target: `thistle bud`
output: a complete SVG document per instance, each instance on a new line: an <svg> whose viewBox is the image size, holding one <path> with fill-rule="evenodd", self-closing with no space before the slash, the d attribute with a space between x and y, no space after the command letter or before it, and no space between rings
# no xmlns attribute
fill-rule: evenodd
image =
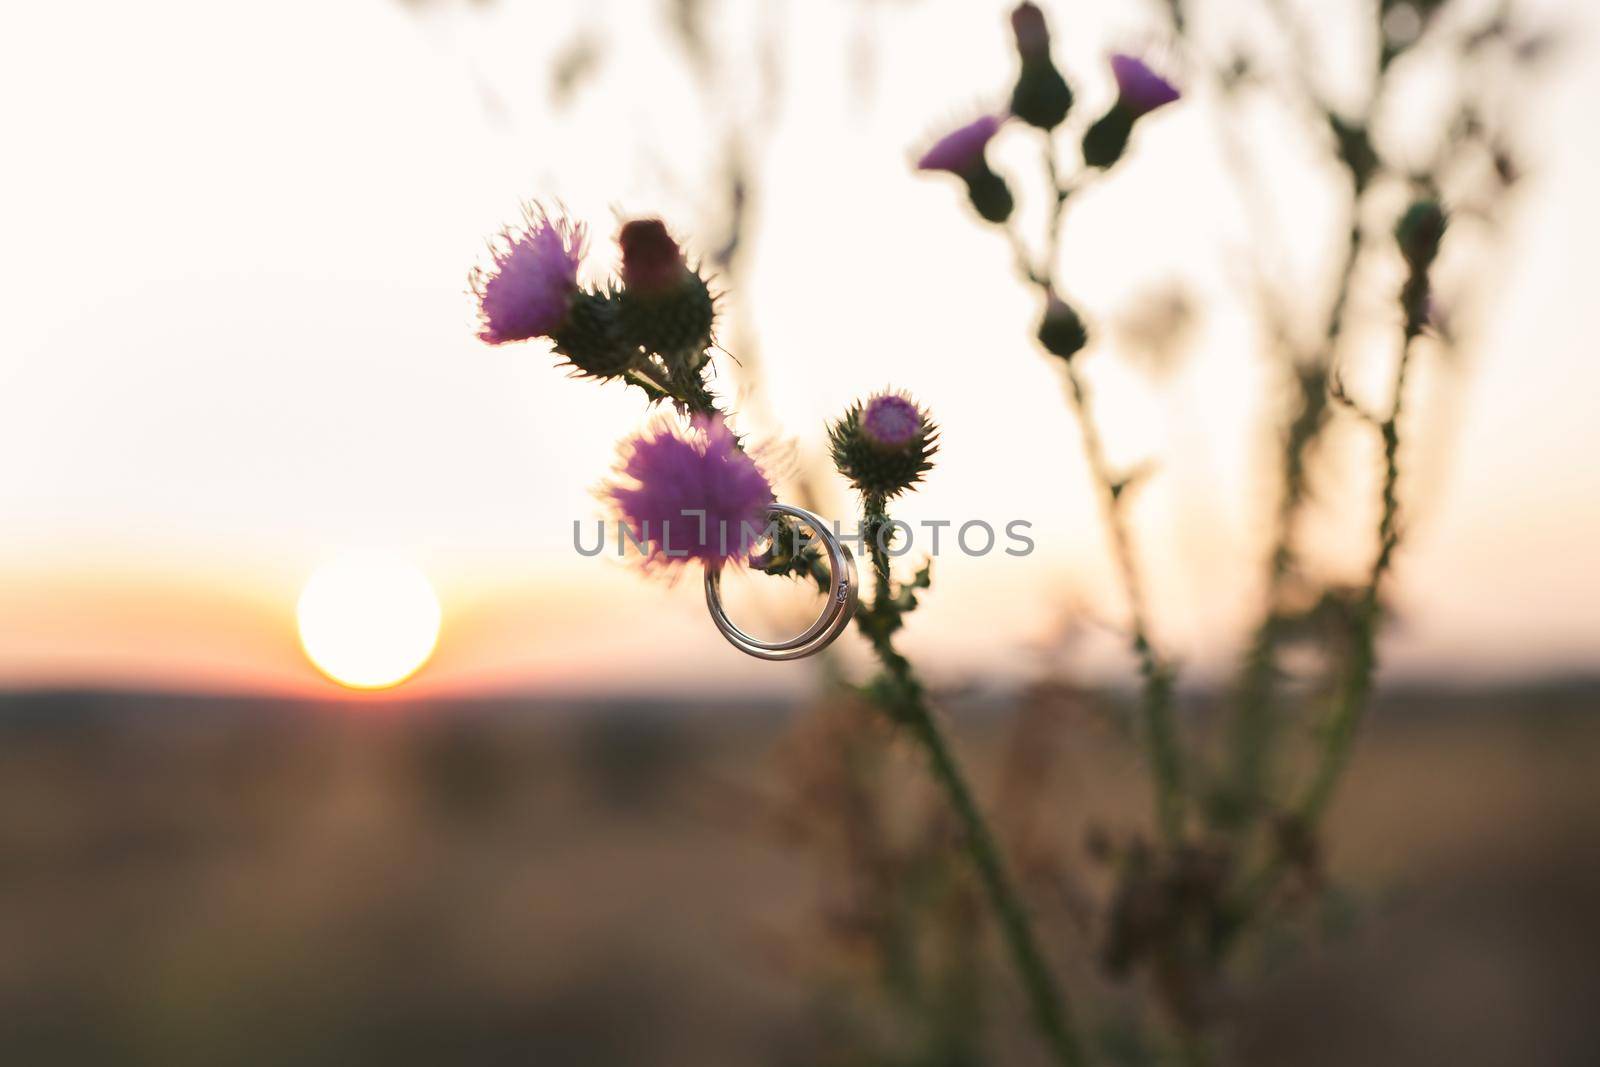
<svg viewBox="0 0 1600 1067"><path fill-rule="evenodd" d="M1088 337L1086 328L1077 312L1068 304L1051 294L1049 298L1037 332L1038 340L1045 349L1058 357L1069 360L1087 344Z"/></svg>
<svg viewBox="0 0 1600 1067"><path fill-rule="evenodd" d="M660 219L643 219L626 222L619 235L624 287L620 300L621 323L627 337L644 349L674 360L688 354L697 359L710 344L714 319L714 301L704 280L689 267L679 247Z"/></svg>
<svg viewBox="0 0 1600 1067"><path fill-rule="evenodd" d="M1008 218L1015 204L1005 180L989 167L985 156L986 146L1002 125L1003 117L990 115L982 117L943 136L918 160L917 169L924 171L944 171L960 177L966 185L970 199L980 216L988 221L998 223Z"/></svg>
<svg viewBox="0 0 1600 1067"><path fill-rule="evenodd" d="M986 165L984 166L965 177L969 199L977 213L987 221L998 224L1003 223L1008 219L1014 208L1014 198L1005 180Z"/></svg>
<svg viewBox="0 0 1600 1067"><path fill-rule="evenodd" d="M1381 164L1366 127L1360 124L1351 124L1335 114L1330 114L1328 120L1335 139L1336 149L1341 160L1351 173L1357 189L1365 189Z"/></svg>
<svg viewBox="0 0 1600 1067"><path fill-rule="evenodd" d="M1109 168L1121 158L1132 131L1133 116L1118 103L1086 130L1081 147L1084 162L1087 166L1097 168Z"/></svg>
<svg viewBox="0 0 1600 1067"><path fill-rule="evenodd" d="M1011 113L1031 125L1046 130L1053 129L1064 120L1073 102L1073 93L1051 60L1049 31L1042 11L1033 3L1025 2L1012 11L1011 21L1022 66L1011 99Z"/></svg>
<svg viewBox="0 0 1600 1067"><path fill-rule="evenodd" d="M885 392L853 405L841 419L829 428L831 455L836 468L862 494L889 498L914 487L931 467L937 444L938 430L925 411L903 393Z"/></svg>
<svg viewBox="0 0 1600 1067"><path fill-rule="evenodd" d="M1050 44L1049 30L1042 10L1031 1L1019 4L1011 13L1010 20L1016 40L1019 53L1024 61L1043 57L1048 59Z"/></svg>
<svg viewBox="0 0 1600 1067"><path fill-rule="evenodd" d="M1122 157L1135 122L1146 114L1179 99L1181 95L1178 90L1139 59L1125 54L1114 54L1110 61L1119 96L1112 108L1086 131L1082 144L1083 159L1089 167L1109 168Z"/></svg>
<svg viewBox="0 0 1600 1067"><path fill-rule="evenodd" d="M1437 255L1447 224L1445 212L1437 200L1428 198L1415 201L1402 216L1396 226L1395 235L1402 254L1413 272L1425 272Z"/></svg>

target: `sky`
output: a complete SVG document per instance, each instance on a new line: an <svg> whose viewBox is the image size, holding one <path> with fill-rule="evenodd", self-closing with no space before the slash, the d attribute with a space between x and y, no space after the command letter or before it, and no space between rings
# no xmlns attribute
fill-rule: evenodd
<svg viewBox="0 0 1600 1067"><path fill-rule="evenodd" d="M293 606L311 571L341 553L385 551L416 560L437 588L445 619L435 659L408 685L417 693L779 690L809 684L811 666L746 660L712 631L694 574L672 585L571 550L573 520L593 520L618 441L646 420L637 393L569 381L537 344L490 349L477 342L466 274L529 197L558 200L592 229L591 279L615 266L609 239L622 217L661 213L687 240L707 221L718 128L651 0L577 4L276 3L31 4L9 14L0 49L0 131L8 159L0 228L0 685L141 685L318 693L327 687L297 647ZM1059 377L1028 343L1036 298L1013 278L1006 244L973 220L950 183L914 177L908 163L935 132L1003 99L1012 61L1003 3L864 4L791 4L781 41L784 99L765 151L755 266L736 306L760 336L773 417L752 428L793 466L821 458L824 421L876 387L911 388L943 425L941 464L902 517L1031 521L1040 550L1026 557L942 555L907 644L948 676L1016 677L1038 668L1063 631L1074 635L1064 654L1088 676L1115 676L1120 599ZM1569 45L1538 81L1523 130L1530 168L1466 319L1484 326L1462 361L1419 366L1413 517L1394 590L1399 619L1384 648L1389 672L1489 678L1591 668L1600 660L1600 425L1589 300L1600 239L1600 126L1591 117L1600 68L1584 61L1597 20L1589 4L1546 2ZM1088 365L1115 462L1155 464L1132 509L1161 641L1200 678L1224 672L1253 616L1271 490L1265 397L1272 381L1238 288L1242 213L1216 145L1214 116L1200 95L1142 124L1129 162L1074 209L1062 274L1080 304L1109 324L1136 316L1142 297L1181 281L1201 310L1183 360L1160 375L1144 368L1116 328ZM1175 63L1153 12L1132 5L1053 4L1061 58L1091 110L1108 100L1105 52L1129 47ZM1270 209L1290 251L1285 283L1315 294L1316 243L1329 211L1303 147L1262 124L1251 128L1274 170ZM1355 485L1318 504L1318 548L1329 572L1357 575L1369 550L1371 456L1347 426L1333 462ZM594 76L563 109L550 104L551 62L593 26L608 42ZM1015 129L996 141L998 165L1026 174L1038 148ZM759 54L744 49L724 104L750 109ZM756 7L730 3L724 38L741 41ZM843 516L851 502L835 482L826 507Z"/></svg>

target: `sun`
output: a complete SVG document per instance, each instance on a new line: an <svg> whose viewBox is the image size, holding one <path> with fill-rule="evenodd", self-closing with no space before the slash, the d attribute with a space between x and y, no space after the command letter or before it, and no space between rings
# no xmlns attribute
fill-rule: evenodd
<svg viewBox="0 0 1600 1067"><path fill-rule="evenodd" d="M307 657L323 673L340 684L353 689L379 689L394 686L411 676L427 661L436 646L441 620L440 604L425 574L413 564L388 556L374 554L344 557L319 567L307 581L298 600L297 617L300 639Z"/></svg>

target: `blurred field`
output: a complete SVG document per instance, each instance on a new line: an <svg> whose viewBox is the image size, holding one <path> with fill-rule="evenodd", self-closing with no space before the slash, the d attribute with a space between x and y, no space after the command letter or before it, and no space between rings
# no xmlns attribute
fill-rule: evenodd
<svg viewBox="0 0 1600 1067"><path fill-rule="evenodd" d="M436 707L359 703L281 706L257 701L108 694L13 694L0 702L0 1063L297 1063L786 1064L838 1062L816 1017L817 990L802 962L825 885L783 824L784 760L806 715L785 706L554 706L508 702ZM1288 962L1264 968L1238 989L1232 1040L1245 1061L1264 1064L1587 1064L1600 1061L1600 777L1600 691L1589 685L1470 695L1412 692L1381 703L1337 811L1330 851L1348 921ZM1106 731L1074 733L1060 802L1075 807L1132 803L1127 760ZM951 703L954 729L992 801L1012 719L1007 707Z"/></svg>

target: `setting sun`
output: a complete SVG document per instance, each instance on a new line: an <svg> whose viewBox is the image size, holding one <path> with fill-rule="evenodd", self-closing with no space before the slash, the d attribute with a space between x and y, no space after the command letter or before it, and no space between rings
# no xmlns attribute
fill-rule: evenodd
<svg viewBox="0 0 1600 1067"><path fill-rule="evenodd" d="M426 663L436 644L442 611L427 577L413 564L383 556L345 557L316 569L304 587L296 609L301 643L310 661L329 678L352 689L376 689L398 685Z"/></svg>

